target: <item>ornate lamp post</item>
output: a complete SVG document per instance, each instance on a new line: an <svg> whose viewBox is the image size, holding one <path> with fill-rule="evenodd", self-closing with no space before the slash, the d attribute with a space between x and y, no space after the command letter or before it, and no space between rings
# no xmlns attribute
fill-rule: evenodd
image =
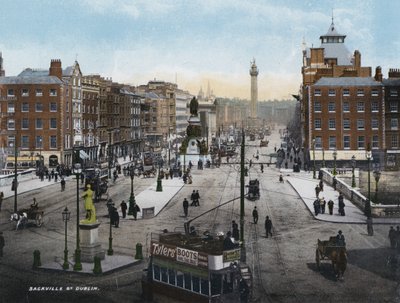
<svg viewBox="0 0 400 303"><path fill-rule="evenodd" d="M354 154L351 159L352 167L352 186L353 188L356 187L355 176L355 172L356 158Z"/></svg>
<svg viewBox="0 0 400 303"><path fill-rule="evenodd" d="M376 184L375 189L375 195L374 202L377 203L378 203L378 183L381 175L381 171L380 173L379 169L375 169L377 170L374 170L373 174L375 179Z"/></svg>
<svg viewBox="0 0 400 303"><path fill-rule="evenodd" d="M132 215L134 214L135 198L133 188L133 184L135 169L133 165L132 164L129 168L129 172L131 180L131 191L129 200L129 204L128 215Z"/></svg>
<svg viewBox="0 0 400 303"><path fill-rule="evenodd" d="M157 186L156 190L157 192L161 192L163 191L162 186L162 182L160 173L161 163L161 159L159 159L158 164L159 164L158 177L157 182Z"/></svg>
<svg viewBox="0 0 400 303"><path fill-rule="evenodd" d="M313 179L316 179L316 171L315 156L315 146L316 140L314 139L312 140L313 148Z"/></svg>
<svg viewBox="0 0 400 303"><path fill-rule="evenodd" d="M78 271L82 270L82 265L80 260L81 258L80 242L79 225L79 179L82 172L81 165L80 163L75 163L73 172L75 173L77 183L76 184L76 201L77 211L76 232L76 243L75 258L74 271ZM79 153L78 149L77 153Z"/></svg>
<svg viewBox="0 0 400 303"><path fill-rule="evenodd" d="M371 207L370 203L371 199L370 184L370 162L372 158L372 153L369 147L368 148L366 152L366 157L368 161L368 199L366 202L365 209L365 213L368 218L372 217L371 216Z"/></svg>
<svg viewBox="0 0 400 303"><path fill-rule="evenodd" d="M113 238L112 237L112 214L110 211L110 217L109 234L109 249L107 251L107 255L113 255L112 242Z"/></svg>
<svg viewBox="0 0 400 303"><path fill-rule="evenodd" d="M67 240L67 224L70 219L70 216L71 212L67 210L69 209L66 206L63 212L62 211L62 216L63 220L65 223L65 243L64 256L63 270L69 269L68 257Z"/></svg>
<svg viewBox="0 0 400 303"><path fill-rule="evenodd" d="M337 173L336 168L337 151L336 149L335 149L333 152L334 163L333 174L335 177Z"/></svg>

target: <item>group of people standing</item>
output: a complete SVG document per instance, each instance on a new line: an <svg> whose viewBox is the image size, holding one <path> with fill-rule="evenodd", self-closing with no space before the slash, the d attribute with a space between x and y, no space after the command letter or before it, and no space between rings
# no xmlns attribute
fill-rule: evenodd
<svg viewBox="0 0 400 303"><path fill-rule="evenodd" d="M272 238L272 231L273 225L272 227L272 222L269 217L270 216L266 216L265 223L266 238L268 238L269 234ZM258 211L256 206L255 206L252 213L253 219L253 223L256 224L258 223Z"/></svg>
<svg viewBox="0 0 400 303"><path fill-rule="evenodd" d="M194 206L195 207L200 206L199 199L200 201L200 195L198 190L193 190L193 191L190 198L192 202L191 202L190 206ZM185 199L184 197L183 204L184 216L186 217L188 216L189 202L186 197Z"/></svg>

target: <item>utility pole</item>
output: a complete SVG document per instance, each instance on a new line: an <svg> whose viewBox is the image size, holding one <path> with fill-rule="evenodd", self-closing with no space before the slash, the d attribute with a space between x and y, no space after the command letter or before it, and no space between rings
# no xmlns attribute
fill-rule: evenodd
<svg viewBox="0 0 400 303"><path fill-rule="evenodd" d="M246 253L244 239L244 207L244 195L245 195L244 191L245 171L244 173L245 165L244 166L245 158L245 135L243 127L242 129L242 133L241 152L241 159L240 180L240 231L241 253L241 260L242 262L246 262Z"/></svg>

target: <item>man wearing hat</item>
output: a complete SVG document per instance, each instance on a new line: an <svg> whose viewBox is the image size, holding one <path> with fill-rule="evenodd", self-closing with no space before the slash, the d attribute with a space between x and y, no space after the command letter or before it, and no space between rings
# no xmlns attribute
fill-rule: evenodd
<svg viewBox="0 0 400 303"><path fill-rule="evenodd" d="M336 245L339 246L345 246L345 239L344 234L343 236L341 229L340 231L339 229L338 234L336 237Z"/></svg>

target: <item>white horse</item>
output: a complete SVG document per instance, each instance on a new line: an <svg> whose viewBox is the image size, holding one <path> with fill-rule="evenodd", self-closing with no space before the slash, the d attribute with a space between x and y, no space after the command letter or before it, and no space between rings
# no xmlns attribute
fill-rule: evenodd
<svg viewBox="0 0 400 303"><path fill-rule="evenodd" d="M25 228L28 222L27 213L23 212L22 214L15 213L11 214L10 222L11 221L17 221L16 228L17 231L20 225L23 228Z"/></svg>

